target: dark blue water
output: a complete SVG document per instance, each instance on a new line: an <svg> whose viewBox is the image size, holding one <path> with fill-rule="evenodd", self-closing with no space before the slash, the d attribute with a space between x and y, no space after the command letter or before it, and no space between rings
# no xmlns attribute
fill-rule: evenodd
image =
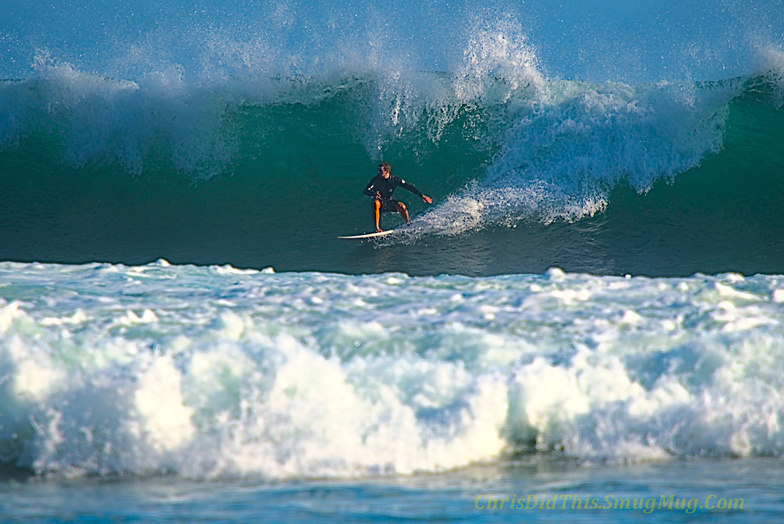
<svg viewBox="0 0 784 524"><path fill-rule="evenodd" d="M89 520L94 522L212 520L235 522L258 520L274 522L407 522L433 520L464 522L517 522L522 519L539 522L598 522L610 519L620 522L690 522L704 520L731 522L769 522L779 518L782 500L773 486L781 480L782 470L777 460L672 462L616 467L597 466L586 468L565 461L536 459L491 466L479 466L439 475L336 481L289 482L270 484L251 482L223 482L197 483L165 478L149 480L14 481L2 484L3 501L0 505L4 515L20 520L58 522ZM523 509L509 509L509 501L523 499ZM506 499L503 510L497 501L493 510L491 496L498 500Z"/></svg>

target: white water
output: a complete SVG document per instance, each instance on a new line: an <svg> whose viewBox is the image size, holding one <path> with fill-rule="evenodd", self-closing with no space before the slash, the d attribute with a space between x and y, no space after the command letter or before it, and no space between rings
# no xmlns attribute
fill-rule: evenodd
<svg viewBox="0 0 784 524"><path fill-rule="evenodd" d="M642 461L695 456L778 456L784 451L782 365L784 357L784 280L776 276L742 277L734 274L673 279L596 277L551 271L544 276L510 276L475 279L454 276L414 278L403 275L351 276L240 271L229 267L170 266L162 262L145 267L1 264L0 278L0 461L57 476L172 473L193 478L233 477L288 478L343 477L444 470L494 460L521 449L553 451L588 461Z"/></svg>

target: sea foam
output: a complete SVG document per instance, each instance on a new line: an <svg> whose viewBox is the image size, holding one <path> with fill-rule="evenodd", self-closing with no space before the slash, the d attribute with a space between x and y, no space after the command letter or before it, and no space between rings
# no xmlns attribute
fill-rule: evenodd
<svg viewBox="0 0 784 524"><path fill-rule="evenodd" d="M672 279L597 277L552 271L542 276L467 277L347 276L315 273L286 274L158 264L138 267L4 264L2 268L0 427L1 462L49 475L152 475L164 472L195 478L233 477L284 478L343 477L441 471L524 452L554 452L583 461L627 462L702 456L779 456L784 440L779 422L784 405L780 379L782 330L781 279L772 275L746 278L733 274Z"/></svg>

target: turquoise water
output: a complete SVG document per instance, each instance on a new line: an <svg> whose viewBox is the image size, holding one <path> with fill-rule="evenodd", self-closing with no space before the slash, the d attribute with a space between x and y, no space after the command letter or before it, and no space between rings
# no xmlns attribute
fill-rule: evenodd
<svg viewBox="0 0 784 524"><path fill-rule="evenodd" d="M4 520L56 521L89 520L351 521L392 520L689 521L699 519L770 521L780 518L784 334L784 214L781 200L784 165L784 6L780 0L700 4L666 1L647 3L460 2L426 6L401 0L375 2L134 2L11 2L0 8L0 512ZM414 217L410 225L377 242L349 243L336 237L372 230L369 201L361 192L381 161L435 200L431 206L400 190ZM491 497L538 502L538 509L485 509ZM604 508L605 501L658 501L655 510ZM386 213L382 227L400 227L401 218ZM578 499L600 508L566 508Z"/></svg>

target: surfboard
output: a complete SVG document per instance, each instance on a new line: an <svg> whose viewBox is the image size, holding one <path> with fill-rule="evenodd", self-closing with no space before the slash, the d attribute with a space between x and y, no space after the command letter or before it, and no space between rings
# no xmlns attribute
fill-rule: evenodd
<svg viewBox="0 0 784 524"><path fill-rule="evenodd" d="M375 232L364 234L348 236L340 236L337 238L348 240L359 240L377 238L385 236L390 234L394 232L394 228L389 230L387 230L380 232Z"/></svg>

